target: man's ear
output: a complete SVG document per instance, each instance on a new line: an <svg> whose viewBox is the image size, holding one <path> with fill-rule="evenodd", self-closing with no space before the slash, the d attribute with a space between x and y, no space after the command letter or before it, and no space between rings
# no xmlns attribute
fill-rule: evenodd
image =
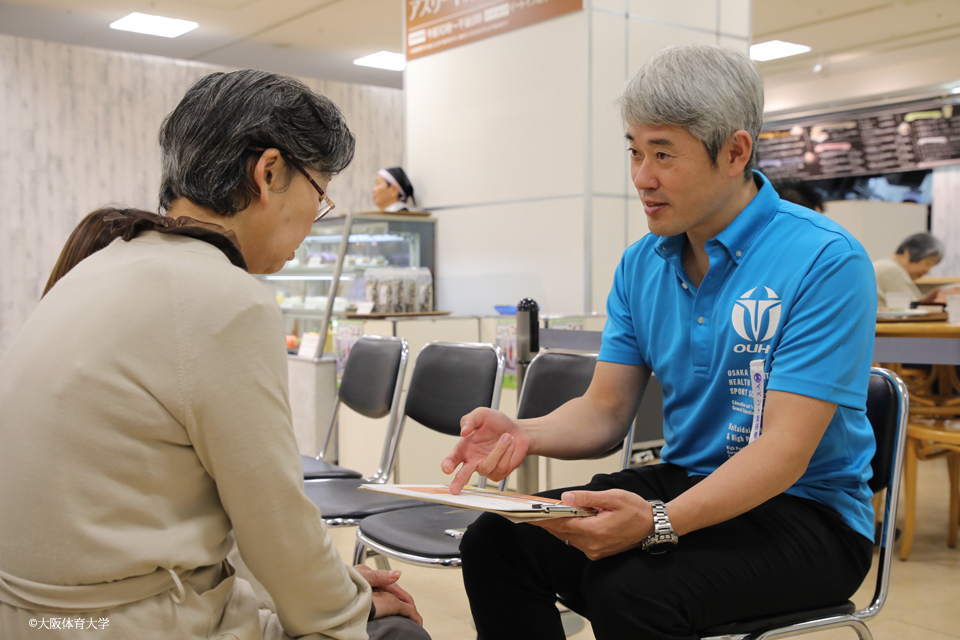
<svg viewBox="0 0 960 640"><path fill-rule="evenodd" d="M253 174L253 179L259 190L259 200L262 205L266 206L269 196L270 189L276 182L278 172L282 165L282 157L277 149L272 148L264 150L254 167Z"/></svg>
<svg viewBox="0 0 960 640"><path fill-rule="evenodd" d="M728 176L732 178L737 176L742 175L751 157L754 146L752 136L744 130L737 130L724 146L723 152L729 161Z"/></svg>

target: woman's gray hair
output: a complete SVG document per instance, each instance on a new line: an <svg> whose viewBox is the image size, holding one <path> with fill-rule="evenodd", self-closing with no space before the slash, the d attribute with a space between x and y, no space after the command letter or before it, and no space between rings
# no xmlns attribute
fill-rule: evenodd
<svg viewBox="0 0 960 640"><path fill-rule="evenodd" d="M938 258L938 263L944 254L944 247L940 240L928 233L917 233L906 238L896 250L896 254L900 254L907 253L910 261L915 263L929 257L934 256Z"/></svg>
<svg viewBox="0 0 960 640"><path fill-rule="evenodd" d="M753 151L745 169L745 176L749 177L756 163L756 148L763 121L764 96L763 81L757 66L743 54L711 45L691 44L662 49L649 58L629 82L618 101L624 123L628 126L634 125L675 126L684 128L705 145L708 155L715 166L721 148L734 132L741 130L748 132L753 140Z"/></svg>
<svg viewBox="0 0 960 640"><path fill-rule="evenodd" d="M355 139L338 107L327 97L314 92L301 82L291 77L259 70L243 70L230 73L214 73L199 80L188 90L179 104L165 119L160 129L159 140L162 152L162 176L159 201L161 209L168 210L175 200L182 197L224 216L231 216L247 207L259 193L250 173L251 160L260 156L254 149L275 148L309 168L331 177L346 168L353 159ZM287 177L292 175L288 162Z"/></svg>

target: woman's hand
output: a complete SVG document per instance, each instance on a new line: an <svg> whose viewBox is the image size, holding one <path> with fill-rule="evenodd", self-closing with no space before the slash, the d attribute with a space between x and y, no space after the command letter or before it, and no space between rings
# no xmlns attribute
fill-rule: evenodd
<svg viewBox="0 0 960 640"><path fill-rule="evenodd" d="M917 301L922 304L938 302L945 302L945 298L946 294L943 289L936 287L929 291Z"/></svg>
<svg viewBox="0 0 960 640"><path fill-rule="evenodd" d="M354 567L371 586L373 590L372 594L375 611L374 620L393 615L399 615L407 618L422 626L423 622L422 618L417 610L412 596L400 587L397 582L401 574L399 571L389 571L375 570L363 564L359 564Z"/></svg>
<svg viewBox="0 0 960 640"><path fill-rule="evenodd" d="M461 419L461 438L449 455L441 462L441 469L446 474L452 474L461 465L459 471L451 482L449 487L451 494L458 494L467 483L475 470L491 480L498 481L504 478L521 464L526 456L530 446L529 440L519 427L517 422L501 412L486 408L478 408Z"/></svg>
<svg viewBox="0 0 960 640"><path fill-rule="evenodd" d="M952 286L934 289L924 297L921 301L927 301L931 294L934 294L933 298L929 300L941 303L946 303L947 296L952 295L960 294L960 285L950 285Z"/></svg>

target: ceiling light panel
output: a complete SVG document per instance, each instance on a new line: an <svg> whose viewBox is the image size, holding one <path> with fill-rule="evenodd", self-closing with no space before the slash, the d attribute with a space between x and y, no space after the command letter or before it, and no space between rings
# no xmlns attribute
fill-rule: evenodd
<svg viewBox="0 0 960 640"><path fill-rule="evenodd" d="M405 67L405 56L400 53L396 53L385 51L380 52L359 58L354 60L354 65L364 66L395 71L402 71Z"/></svg>
<svg viewBox="0 0 960 640"><path fill-rule="evenodd" d="M169 38L175 38L195 29L199 26L196 22L134 12L110 24L111 29L120 30Z"/></svg>
<svg viewBox="0 0 960 640"><path fill-rule="evenodd" d="M802 54L812 50L809 46L776 40L774 40L750 46L750 58L759 62L772 60Z"/></svg>

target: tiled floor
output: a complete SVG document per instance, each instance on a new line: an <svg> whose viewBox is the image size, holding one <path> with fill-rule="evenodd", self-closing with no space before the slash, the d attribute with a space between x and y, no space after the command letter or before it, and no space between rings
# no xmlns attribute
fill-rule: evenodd
<svg viewBox="0 0 960 640"><path fill-rule="evenodd" d="M960 639L960 548L950 550L946 545L948 487L945 460L920 463L917 519L918 527L910 559L906 563L894 558L889 598L880 614L868 625L877 640L937 640ZM415 598L426 625L434 640L472 640L475 636L459 571L432 569L394 563L394 567L403 571L401 583ZM331 533L345 560L349 561L353 553L354 528L334 528ZM857 637L850 629L812 633L809 638L823 640L847 640ZM853 600L861 607L870 601L875 583L875 573L871 573ZM594 640L589 624L584 630L572 636L571 640Z"/></svg>

